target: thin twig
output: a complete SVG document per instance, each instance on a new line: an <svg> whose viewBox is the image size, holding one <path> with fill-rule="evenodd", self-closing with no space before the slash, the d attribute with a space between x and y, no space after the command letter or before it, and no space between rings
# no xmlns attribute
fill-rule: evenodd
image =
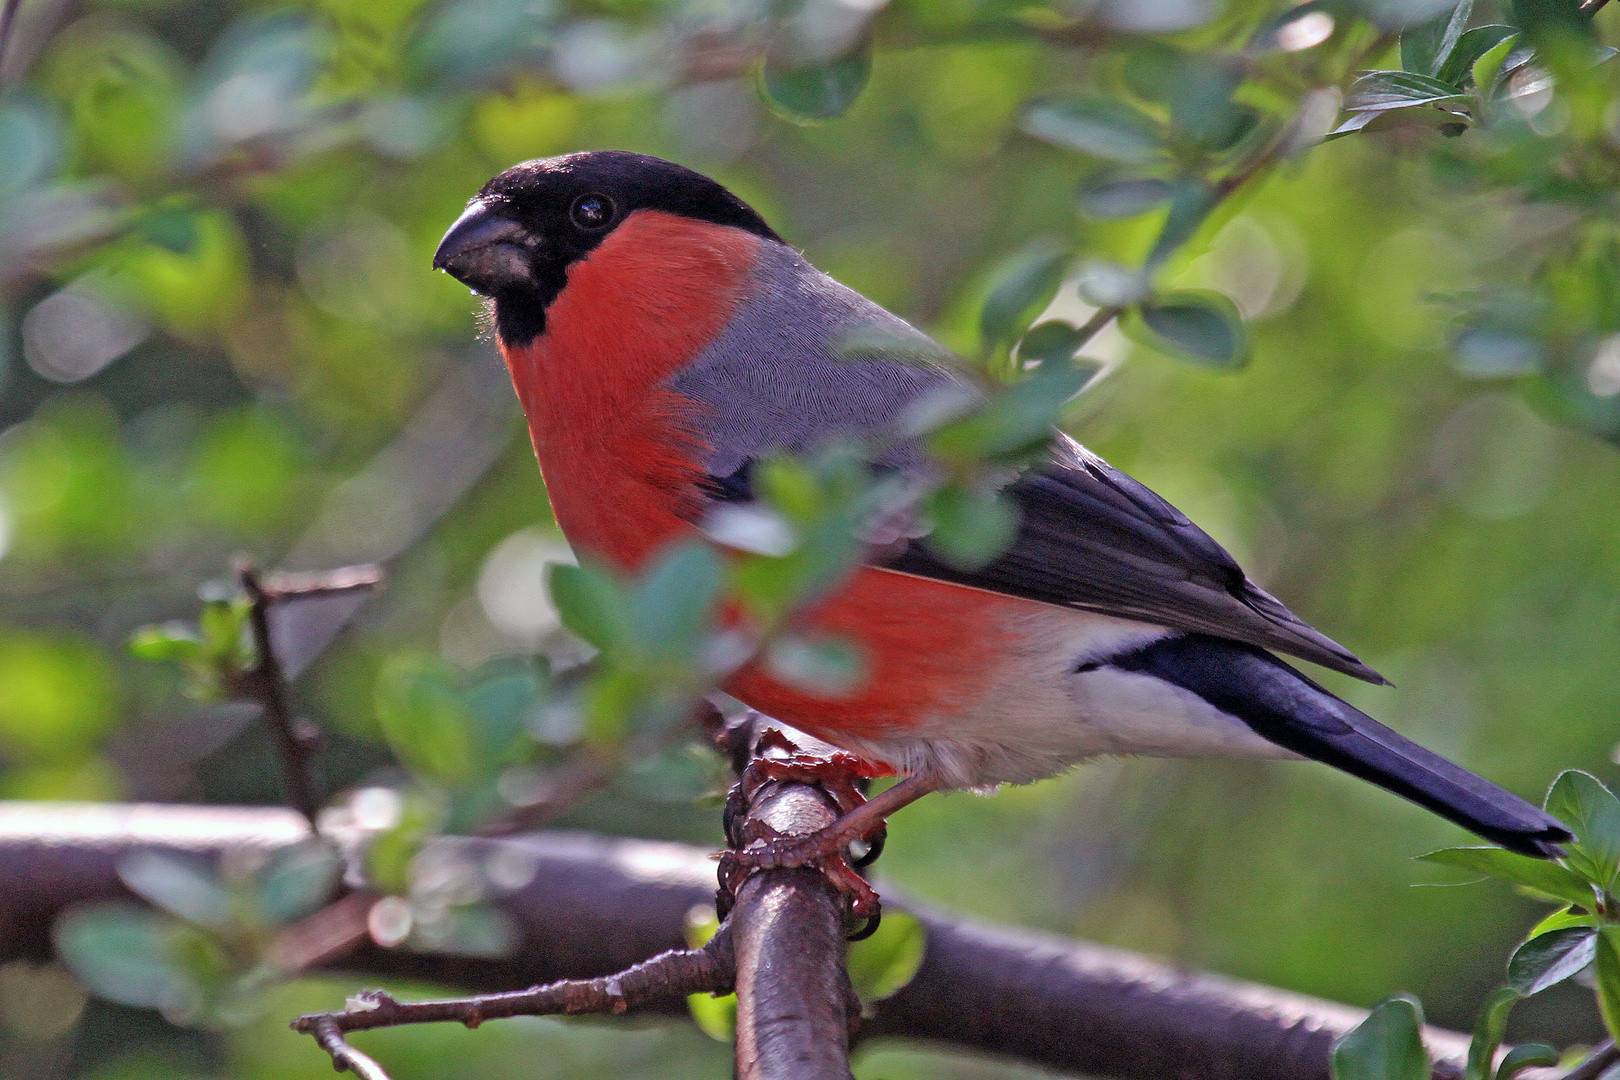
<svg viewBox="0 0 1620 1080"><path fill-rule="evenodd" d="M238 578L250 602L249 623L256 654L254 667L240 677L240 688L259 702L282 762L288 802L314 826L321 806L319 791L312 769L318 735L307 725L301 725L292 713L284 670L275 648L269 625L269 610L272 604L296 595L317 595L330 590L323 584L307 592L292 592L267 586L257 570L245 565L238 571ZM346 581L339 586L345 591L360 585Z"/></svg>
<svg viewBox="0 0 1620 1080"><path fill-rule="evenodd" d="M1574 1069L1564 1076L1562 1080L1596 1080L1608 1069L1620 1061L1620 1050L1612 1040L1601 1045Z"/></svg>
<svg viewBox="0 0 1620 1080"><path fill-rule="evenodd" d="M0 70L3 70L5 57L16 20L17 13L21 5L21 0L4 0L4 5L0 9Z"/></svg>
<svg viewBox="0 0 1620 1080"><path fill-rule="evenodd" d="M723 926L703 948L670 950L613 975L583 980L565 980L525 990L421 1002L400 1002L382 990L358 994L342 1012L308 1014L292 1021L293 1030L310 1035L330 1054L337 1069L351 1069L366 1080L388 1080L375 1061L349 1046L344 1037L347 1032L420 1023L457 1022L474 1029L486 1020L518 1016L573 1015L589 1013L620 1014L636 1008L682 1000L693 993L729 993L734 985L734 963L730 931Z"/></svg>

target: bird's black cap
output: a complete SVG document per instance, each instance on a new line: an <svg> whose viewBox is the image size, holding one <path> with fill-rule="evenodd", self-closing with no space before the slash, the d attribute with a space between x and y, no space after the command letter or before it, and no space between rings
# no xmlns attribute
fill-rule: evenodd
<svg viewBox="0 0 1620 1080"><path fill-rule="evenodd" d="M508 169L488 182L444 236L432 263L494 301L497 329L503 341L519 346L545 330L545 310L565 286L568 266L591 251L627 217L639 210L656 210L741 229L775 241L781 239L752 208L718 183L686 167L654 157L620 151L593 151L525 162Z"/></svg>

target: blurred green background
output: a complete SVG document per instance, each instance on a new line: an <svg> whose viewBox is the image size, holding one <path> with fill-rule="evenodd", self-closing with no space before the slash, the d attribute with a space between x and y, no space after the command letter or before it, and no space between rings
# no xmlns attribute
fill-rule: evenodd
<svg viewBox="0 0 1620 1080"><path fill-rule="evenodd" d="M737 0L325 0L303 3L26 0L0 79L0 793L8 798L276 803L280 792L267 743L245 707L188 703L175 672L131 658L124 643L138 625L195 617L198 587L226 576L233 555L298 570L388 560L389 584L298 683L299 705L329 733L321 770L332 791L397 778L378 718L378 673L412 665L480 672L567 650L541 587L541 565L562 551L519 416L467 289L428 268L439 235L486 178L516 161L579 149L620 147L667 156L714 175L751 202L818 266L973 356L979 307L1007 257L1040 236L1122 258L1141 229L1076 214L1075 187L1098 164L1020 133L1020 108L1044 89L1109 83L1162 48L1213 49L1283 5L1202 1L1039 6L998 0L812 0L796 7ZM1323 680L1390 725L1532 799L1565 766L1613 781L1620 694L1620 454L1526 384L1527 372L1454 351L1460 309L1572 240L1556 211L1524 212L1505 173L1496 190L1456 179L1427 131L1335 140L1293 160L1201 231L1164 280L1226 292L1250 322L1254 359L1238 372L1190 365L1106 332L1086 351L1108 369L1073 407L1073 433L1188 512L1290 606L1391 677L1394 690ZM951 910L1139 949L1166 959L1362 1005L1401 989L1421 994L1432 1021L1465 1029L1536 908L1497 886L1421 887L1452 878L1409 857L1462 838L1458 830L1384 793L1315 765L1104 760L1031 788L931 798L897 817L880 870L889 890ZM157 1013L82 998L34 969L0 969L0 1075L22 1077L310 1079L330 1074L326 1056L284 1027L296 1011L337 1006L347 987L325 979L278 989L247 1026L200 1032L168 1025ZM401 1079L728 1075L727 1050L682 1025L539 1021L390 1032L361 1041ZM801 127L762 104L749 65L770 25L805 13L875 28L871 81L845 118ZM558 825L717 845L713 763L682 750L633 767ZM1589 995L1568 986L1520 1008L1512 1035L1566 1042L1599 1034ZM877 1046L863 1076L991 1076L1000 1068ZM1620 397L1620 363L1573 331L1590 362L1584 392L1596 408ZM1402 5L1331 6L1348 34L1365 14L1399 20ZM569 742L565 719L527 718L540 745ZM1042 34L1065 19L1098 29L1095 41ZM39 1023L40 986L67 1004ZM1066 285L1053 312L1086 312Z"/></svg>

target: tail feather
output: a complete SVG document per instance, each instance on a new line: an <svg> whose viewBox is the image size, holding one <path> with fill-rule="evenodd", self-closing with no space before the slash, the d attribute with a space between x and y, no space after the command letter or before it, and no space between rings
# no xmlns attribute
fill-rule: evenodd
<svg viewBox="0 0 1620 1080"><path fill-rule="evenodd" d="M1257 647L1209 635L1189 634L1159 640L1108 662L1113 666L1152 675L1198 695L1225 713L1238 717L1265 739L1296 753L1333 766L1408 799L1505 848L1535 857L1556 857L1571 834L1561 822L1522 799L1417 744L1348 705L1281 660Z"/></svg>

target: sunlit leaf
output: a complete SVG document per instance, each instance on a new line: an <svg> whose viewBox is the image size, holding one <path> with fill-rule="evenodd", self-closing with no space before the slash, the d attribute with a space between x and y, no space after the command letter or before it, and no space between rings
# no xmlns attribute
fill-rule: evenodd
<svg viewBox="0 0 1620 1080"><path fill-rule="evenodd" d="M140 627L130 638L129 646L131 653L139 659L155 662L175 662L195 659L201 656L204 648L193 627L183 623L173 622L159 625Z"/></svg>
<svg viewBox="0 0 1620 1080"><path fill-rule="evenodd" d="M1572 869L1585 875L1604 889L1614 890L1620 882L1620 802L1598 779L1578 770L1565 770L1555 781L1546 800L1546 810L1569 826L1576 836L1576 843L1566 845L1567 861Z"/></svg>
<svg viewBox="0 0 1620 1080"><path fill-rule="evenodd" d="M818 65L798 65L769 56L761 68L760 80L762 95L773 111L796 123L814 123L832 120L844 115L853 105L871 78L872 54L870 41L863 41L857 48L829 63Z"/></svg>
<svg viewBox="0 0 1620 1080"><path fill-rule="evenodd" d="M1430 1062L1421 1038L1423 1020L1421 1009L1415 999L1395 996L1377 1005L1362 1023L1335 1042L1331 1060L1332 1080L1430 1080Z"/></svg>
<svg viewBox="0 0 1620 1080"><path fill-rule="evenodd" d="M1491 1080L1491 1069L1505 1033L1507 1021L1512 1008L1525 994L1510 985L1497 990L1488 1000L1476 1022L1469 1048L1466 1067L1466 1080Z"/></svg>
<svg viewBox="0 0 1620 1080"><path fill-rule="evenodd" d="M1508 963L1508 981L1511 988L1523 996L1536 994L1584 970L1594 960L1597 943L1597 929L1584 926L1575 926L1548 932L1531 938L1516 949Z"/></svg>
<svg viewBox="0 0 1620 1080"><path fill-rule="evenodd" d="M1418 856L1423 860L1477 871L1530 889L1541 895L1590 909L1594 901L1591 887L1578 876L1557 863L1522 855L1496 847L1452 847Z"/></svg>
<svg viewBox="0 0 1620 1080"><path fill-rule="evenodd" d="M1517 45L1518 35L1514 33L1503 38L1479 55L1470 68L1471 76L1475 86L1482 94L1489 93L1494 86L1498 77L1503 70L1506 61Z"/></svg>
<svg viewBox="0 0 1620 1080"><path fill-rule="evenodd" d="M695 1024L704 1034L719 1042L730 1045L735 1037L737 1010L737 999L735 993L717 996L705 993L688 995L689 1010Z"/></svg>
<svg viewBox="0 0 1620 1080"><path fill-rule="evenodd" d="M925 955L926 931L920 920L908 912L892 910L886 912L876 931L867 938L850 944L847 953L848 970L851 982L863 1003L868 1005L892 996L907 985L921 967Z"/></svg>

